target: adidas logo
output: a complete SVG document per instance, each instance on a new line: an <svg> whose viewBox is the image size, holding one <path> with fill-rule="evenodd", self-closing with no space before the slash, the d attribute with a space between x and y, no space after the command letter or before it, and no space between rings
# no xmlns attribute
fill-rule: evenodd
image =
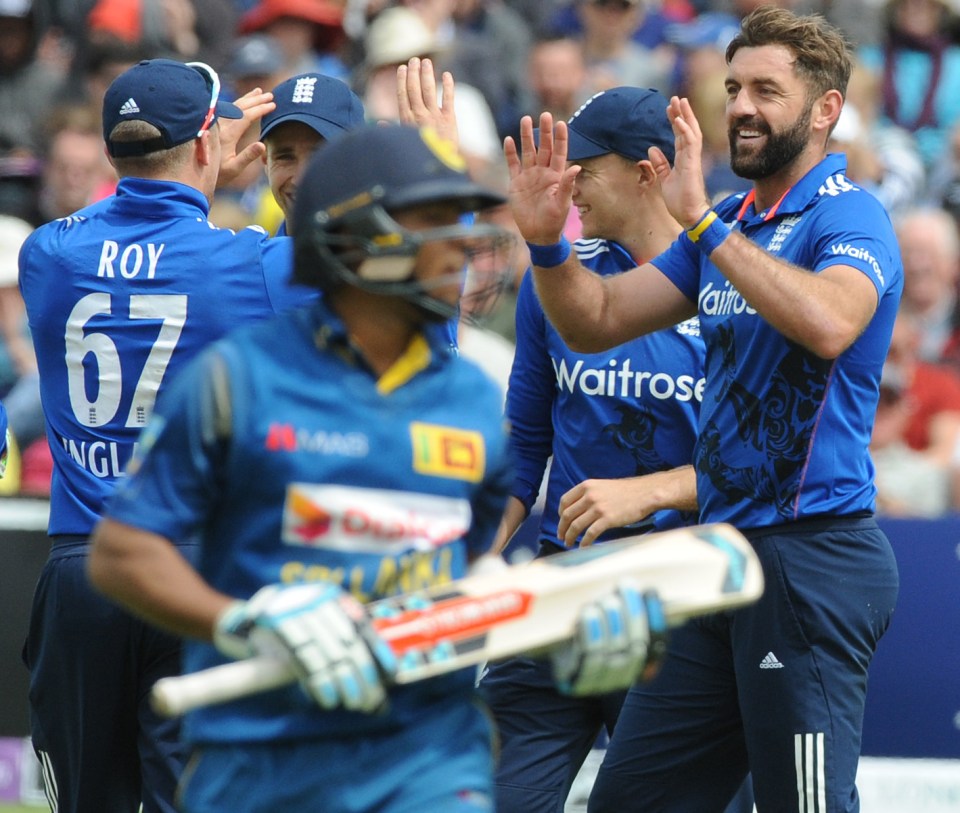
<svg viewBox="0 0 960 813"><path fill-rule="evenodd" d="M784 666L771 651L763 658L759 665L760 669L782 669Z"/></svg>
<svg viewBox="0 0 960 813"><path fill-rule="evenodd" d="M140 112L140 109L134 99L131 96L121 107L119 113L122 116Z"/></svg>

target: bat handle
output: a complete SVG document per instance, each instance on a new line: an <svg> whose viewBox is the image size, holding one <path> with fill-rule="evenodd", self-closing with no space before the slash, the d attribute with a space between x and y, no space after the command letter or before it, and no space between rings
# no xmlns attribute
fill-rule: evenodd
<svg viewBox="0 0 960 813"><path fill-rule="evenodd" d="M179 716L196 708L237 699L253 694L289 685L297 679L287 663L274 658L256 657L225 664L195 673L159 679L151 690L151 705L158 714L167 717Z"/></svg>

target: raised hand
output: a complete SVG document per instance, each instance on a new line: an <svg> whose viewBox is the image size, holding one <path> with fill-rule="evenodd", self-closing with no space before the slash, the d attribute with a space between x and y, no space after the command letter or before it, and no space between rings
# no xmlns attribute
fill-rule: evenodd
<svg viewBox="0 0 960 813"><path fill-rule="evenodd" d="M221 153L220 168L217 183L218 187L231 183L252 163L265 155L266 149L263 143L255 139L238 152L237 148L252 126L275 107L272 92L254 89L233 102L243 113L243 118L239 119L218 118L217 123L220 135Z"/></svg>
<svg viewBox="0 0 960 813"><path fill-rule="evenodd" d="M504 151L510 177L509 198L510 206L520 233L528 243L550 245L558 242L563 232L571 204L574 181L581 168L577 165L567 166L568 135L565 121L554 124L551 113L542 113L540 119L539 148L534 142L532 118L528 116L522 117L520 125L520 151L512 137L506 137L504 144Z"/></svg>
<svg viewBox="0 0 960 813"><path fill-rule="evenodd" d="M586 606L581 612L574 639L550 652L554 680L561 693L576 696L600 694L628 688L639 679L652 677L666 653L666 624L660 600L654 592L641 593L629 580L624 580L607 596Z"/></svg>
<svg viewBox="0 0 960 813"><path fill-rule="evenodd" d="M234 602L217 619L213 640L219 650L230 657L238 659L259 655L283 659L292 665L305 691L324 709L342 708L365 712L375 712L386 704L386 684L396 671L396 659L391 649L374 631L364 606L335 584L268 585L247 600Z"/></svg>
<svg viewBox="0 0 960 813"><path fill-rule="evenodd" d="M688 99L673 96L666 111L675 136L675 160L672 168L663 153L657 147L650 147L649 157L660 180L664 200L671 215L686 229L693 227L711 206L706 192L702 168L702 155L703 135Z"/></svg>
<svg viewBox="0 0 960 813"><path fill-rule="evenodd" d="M446 70L442 75L442 99L438 96L433 62L428 58L413 57L408 63L397 67L397 93L399 116L401 123L432 127L439 135L459 147L459 134L454 106L455 94L455 83L452 74Z"/></svg>

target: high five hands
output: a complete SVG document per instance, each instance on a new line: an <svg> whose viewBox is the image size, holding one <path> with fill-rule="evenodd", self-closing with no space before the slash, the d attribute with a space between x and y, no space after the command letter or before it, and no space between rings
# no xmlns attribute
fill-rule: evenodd
<svg viewBox="0 0 960 813"><path fill-rule="evenodd" d="M567 164L568 136L567 124L562 121L554 122L552 114L544 112L540 115L538 144L534 138L533 119L527 115L520 120L520 148L511 136L505 139L504 152L510 176L509 198L512 211L523 238L530 243L550 246L560 239L571 203L574 183L581 167ZM676 155L673 168L661 150L650 146L648 156L657 174L668 210L685 229L694 226L711 206L705 191L702 167L702 132L688 100L673 96L666 111L675 135Z"/></svg>

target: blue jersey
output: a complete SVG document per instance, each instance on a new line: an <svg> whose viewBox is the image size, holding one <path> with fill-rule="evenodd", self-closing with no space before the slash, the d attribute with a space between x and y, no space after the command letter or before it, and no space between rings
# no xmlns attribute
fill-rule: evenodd
<svg viewBox="0 0 960 813"><path fill-rule="evenodd" d="M845 178L845 156L829 155L798 182L773 210L756 212L751 194L731 197L715 208L720 218L766 251L816 274L838 263L860 269L876 286L879 305L867 328L838 359L823 359L787 339L758 315L701 251L684 235L653 262L690 300L698 302L701 327L707 347L707 385L704 393L696 455L699 500L702 522L728 521L742 528L762 527L824 514L847 515L873 511L875 501L874 472L868 449L879 392L879 382L903 285L903 268L889 216L875 198Z"/></svg>
<svg viewBox="0 0 960 813"><path fill-rule="evenodd" d="M517 471L512 493L530 510L538 494L547 460L552 457L540 535L556 544L560 497L586 478L624 478L691 464L704 382L704 347L696 318L601 353L583 354L570 350L545 315L528 272L521 283L516 310L517 344L507 395L507 413L511 423L511 444ZM601 275L619 274L637 264L619 244L602 240L578 240L575 246L581 263ZM665 510L654 515L655 524L662 529L696 518ZM609 531L601 539L617 534Z"/></svg>
<svg viewBox="0 0 960 813"><path fill-rule="evenodd" d="M120 181L116 195L37 229L25 242L20 253L20 282L38 361L42 402L53 459L50 534L89 534L151 413L157 392L188 359L232 327L261 318L316 296L316 292L287 286L292 260L290 239L272 240L256 227L236 233L210 225L206 198L198 191L180 183L128 178Z"/></svg>
<svg viewBox="0 0 960 813"><path fill-rule="evenodd" d="M500 389L471 362L449 355L440 339L415 338L401 360L378 381L350 347L342 323L320 303L228 336L192 365L160 399L128 478L120 483L107 515L178 542L200 537L199 572L215 589L245 599L265 584L314 580L336 581L363 602L463 577L469 560L488 550L503 510L510 479ZM297 686L192 713L187 732L193 741L259 741L275 739L341 737L369 730L385 731L415 721L432 699L473 692L474 670L468 669L394 690L386 715L321 711ZM224 661L212 644L187 642L184 671L193 671ZM229 429L224 431L222 415L229 415Z"/></svg>

